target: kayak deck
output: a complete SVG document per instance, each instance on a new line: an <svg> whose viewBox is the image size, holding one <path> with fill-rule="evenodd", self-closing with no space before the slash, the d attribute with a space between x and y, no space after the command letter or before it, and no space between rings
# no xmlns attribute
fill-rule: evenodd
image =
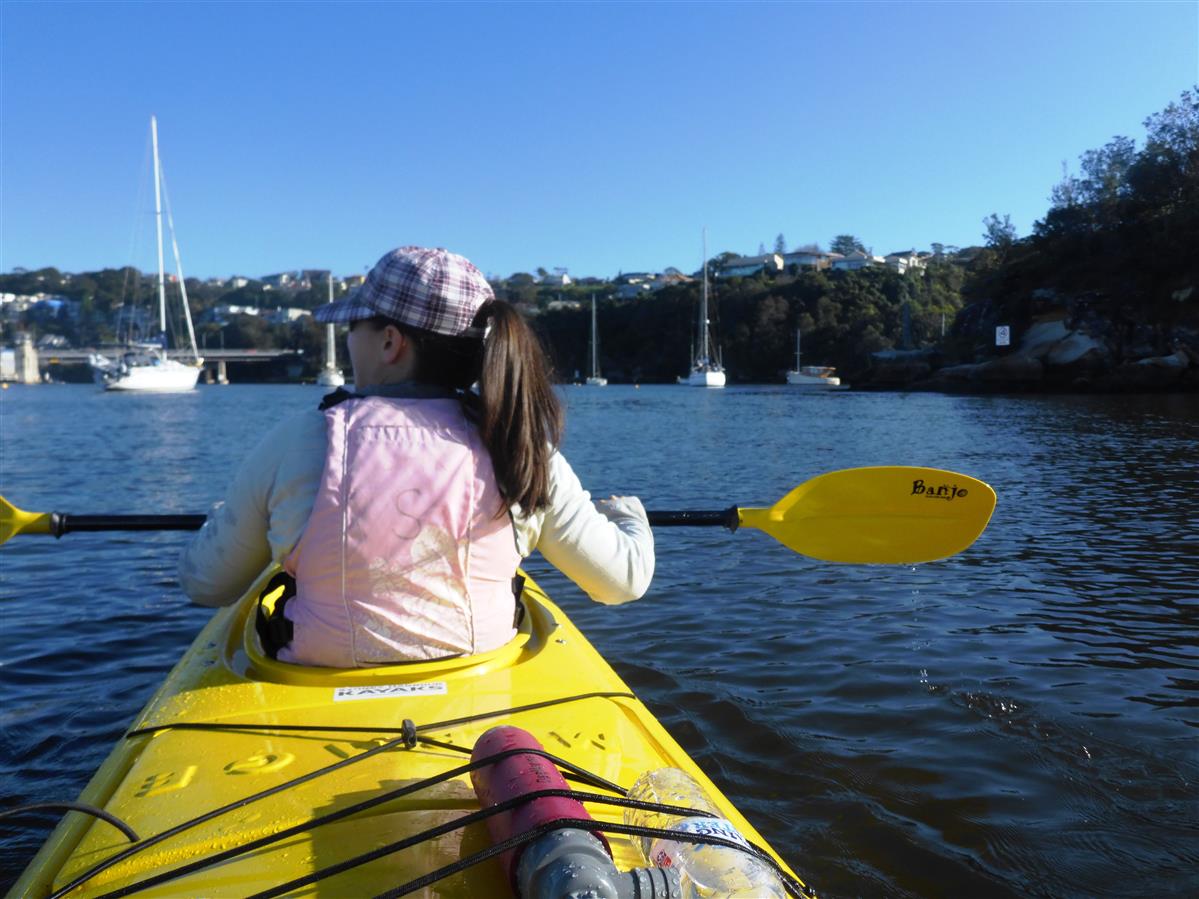
<svg viewBox="0 0 1199 899"><path fill-rule="evenodd" d="M748 840L776 855L655 719L562 612L529 580L523 598L526 614L514 641L490 653L448 660L349 670L312 668L277 662L262 654L254 629L255 600L263 580L235 605L218 611L133 723L79 799L123 819L141 838L133 845L113 825L73 811L65 817L9 895L50 896L89 872L93 873L66 896L132 895L128 888L224 852L225 860L136 890L139 896L251 896L479 811L468 773L394 797L388 794L468 764L470 751L479 735L501 723L531 732L549 752L626 789L645 771L670 765L689 772ZM475 822L285 892L291 896L367 896L382 893L490 847L486 825ZM500 864L493 858L412 892L428 898L507 895ZM644 864L629 837L608 834L615 861L621 870ZM589 812L600 822L621 822L621 808L588 802ZM309 828L313 818L350 809L349 815ZM257 839L263 845L234 854L238 848ZM603 790L583 782L575 788L598 793ZM296 832L272 842L272 835L294 828ZM411 726L422 741L413 746Z"/></svg>

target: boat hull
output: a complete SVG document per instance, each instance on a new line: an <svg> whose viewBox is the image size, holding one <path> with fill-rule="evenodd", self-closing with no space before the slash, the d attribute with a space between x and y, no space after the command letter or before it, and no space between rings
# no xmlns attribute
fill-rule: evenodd
<svg viewBox="0 0 1199 899"><path fill-rule="evenodd" d="M196 824L104 870L70 892L71 897L95 896L279 831L463 765L466 754L427 744L368 754L412 720L420 734L468 751L483 732L499 724L512 724L531 732L546 749L627 789L645 770L672 765L691 773L745 837L766 849L763 839L684 752L560 610L530 581L522 598L526 614L515 640L494 652L466 658L355 670L309 668L272 661L260 651L253 624L256 590L214 615L79 798L121 818L145 839L222 806L243 803L208 821ZM246 896L479 810L468 774L446 781L141 891L141 896ZM484 824L474 824L320 881L299 894L339 896L373 895L485 849L490 842ZM130 845L113 826L72 811L60 824L9 895L27 897L47 896ZM494 859L432 884L414 894L426 897L476 897L508 895L501 868ZM622 870L645 864L627 837L608 835L616 863ZM363 759L292 787L288 781L364 754ZM620 809L591 802L588 809L599 821L620 822ZM274 795L247 803L244 799L281 786Z"/></svg>
<svg viewBox="0 0 1199 899"><path fill-rule="evenodd" d="M323 369L317 376L316 381L317 385L325 387L339 387L345 385L345 378L339 370L334 369Z"/></svg>
<svg viewBox="0 0 1199 899"><path fill-rule="evenodd" d="M92 365L93 380L105 390L118 392L171 393L192 391L196 386L202 369L199 365L185 365L173 360L162 360L144 365L103 367Z"/></svg>
<svg viewBox="0 0 1199 899"><path fill-rule="evenodd" d="M791 386L803 388L820 389L836 388L841 386L840 378L833 376L817 376L805 374L801 372L789 371L786 376L786 383Z"/></svg>
<svg viewBox="0 0 1199 899"><path fill-rule="evenodd" d="M678 383L690 386L718 388L726 387L726 377L723 370L695 370L684 378L679 378Z"/></svg>

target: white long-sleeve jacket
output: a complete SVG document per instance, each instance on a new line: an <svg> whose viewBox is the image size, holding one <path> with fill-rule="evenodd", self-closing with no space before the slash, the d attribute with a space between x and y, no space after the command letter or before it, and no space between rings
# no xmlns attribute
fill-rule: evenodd
<svg viewBox="0 0 1199 899"><path fill-rule="evenodd" d="M289 417L271 429L242 462L223 501L212 508L206 523L182 553L178 571L183 590L194 602L209 606L227 605L237 600L270 563L282 563L299 541L314 504L326 457L326 420L320 411L313 409ZM617 497L593 502L566 460L556 451L551 458L549 506L533 515L513 509L517 549L523 558L537 550L597 602L615 605L639 598L648 590L655 564L653 537L644 508L637 497ZM404 396L403 388L361 391L392 396Z"/></svg>

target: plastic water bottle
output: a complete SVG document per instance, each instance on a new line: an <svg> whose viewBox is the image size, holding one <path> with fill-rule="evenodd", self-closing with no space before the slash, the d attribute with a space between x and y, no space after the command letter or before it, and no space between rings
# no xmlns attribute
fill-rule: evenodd
<svg viewBox="0 0 1199 899"><path fill-rule="evenodd" d="M629 808L624 811L625 824L667 829L680 833L681 839L639 837L635 839L647 862L653 866L677 869L680 875L683 899L711 899L717 897L732 899L786 899L787 894L777 875L768 865L752 854L728 847L691 842L682 835L689 834L710 835L736 842L748 847L748 843L730 822L721 817L683 816ZM684 771L674 768L661 768L642 775L627 794L630 799L662 804L681 806L720 815L719 811L696 781Z"/></svg>

